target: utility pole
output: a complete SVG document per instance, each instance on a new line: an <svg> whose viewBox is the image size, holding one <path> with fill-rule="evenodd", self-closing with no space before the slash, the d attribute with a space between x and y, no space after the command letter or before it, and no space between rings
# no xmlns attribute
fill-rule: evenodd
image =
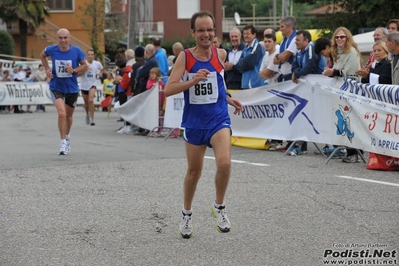
<svg viewBox="0 0 399 266"><path fill-rule="evenodd" d="M278 28L277 25L276 16L277 18L277 11L276 4L276 0L273 0L273 28Z"/></svg>
<svg viewBox="0 0 399 266"><path fill-rule="evenodd" d="M129 21L128 28L128 41L127 48L130 49L135 49L136 43L136 16L137 4L137 0L133 0L129 1L129 14L128 23Z"/></svg>
<svg viewBox="0 0 399 266"><path fill-rule="evenodd" d="M257 4L251 4L253 8L253 25L255 28L255 22L256 12L256 8Z"/></svg>

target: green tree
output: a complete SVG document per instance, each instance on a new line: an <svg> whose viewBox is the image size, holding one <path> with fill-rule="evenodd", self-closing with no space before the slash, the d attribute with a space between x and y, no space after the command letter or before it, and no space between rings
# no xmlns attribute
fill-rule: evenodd
<svg viewBox="0 0 399 266"><path fill-rule="evenodd" d="M82 17L80 18L80 22L87 31L90 37L91 45L96 55L102 62L104 53L99 49L99 43L103 40L99 37L103 37L103 33L105 28L105 13L104 9L105 5L105 0L94 0L90 3L87 3L83 6L79 6L79 8L83 13Z"/></svg>
<svg viewBox="0 0 399 266"><path fill-rule="evenodd" d="M343 10L339 11L335 11L331 14L326 14L324 18L317 18L313 20L313 24L318 26L318 28L324 28L332 31L341 26L347 27L353 34L357 34L360 28L372 28L380 26L385 26L389 19L396 18L399 11L399 5L395 4L390 0L335 0L329 1L311 0L313 1L305 0L293 0L297 3L307 3L312 2L319 5L330 4L334 4Z"/></svg>
<svg viewBox="0 0 399 266"><path fill-rule="evenodd" d="M0 0L0 18L8 24L14 22L18 22L20 38L20 53L22 57L27 57L27 38L29 30L34 31L40 24L44 22L46 16L49 16L48 9L46 1L40 0Z"/></svg>
<svg viewBox="0 0 399 266"><path fill-rule="evenodd" d="M255 9L255 17L272 17L274 12L273 11L273 0L224 0L223 4L225 7L225 17L233 17L234 12L238 12L241 17L252 17L254 10L252 4L256 4ZM305 16L305 11L306 12L322 5L321 1L315 0L311 1L305 0L298 1L298 2L294 0L294 2L286 0L286 4L293 4L293 15L297 18L298 22L298 28L303 29L308 29L317 28L317 24L313 24L313 20L312 17ZM282 0L276 0L275 2L276 8L275 12L277 17L280 18L282 17ZM288 11L292 8L289 6Z"/></svg>
<svg viewBox="0 0 399 266"><path fill-rule="evenodd" d="M95 53L101 62L103 60L104 52L99 49L99 43L103 41L108 50L115 52L118 50L118 42L125 36L125 22L124 13L114 17L109 11L111 11L117 3L114 1L94 0L90 3L88 3L78 8L84 13L80 19L80 22L87 31L90 37L91 45ZM107 3L111 6L104 7Z"/></svg>
<svg viewBox="0 0 399 266"><path fill-rule="evenodd" d="M14 48L15 44L13 38L8 32L0 30L0 41L1 39L0 46L0 54L13 55L14 52ZM1 58L8 60L10 59L7 57L0 57Z"/></svg>

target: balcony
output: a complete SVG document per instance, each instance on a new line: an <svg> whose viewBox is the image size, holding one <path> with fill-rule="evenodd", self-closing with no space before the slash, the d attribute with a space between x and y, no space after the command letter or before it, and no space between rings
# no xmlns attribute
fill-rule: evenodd
<svg viewBox="0 0 399 266"><path fill-rule="evenodd" d="M140 35L142 31L143 38L144 37L149 38L153 38L157 37L159 38L163 38L164 34L164 22L162 21L152 22L154 21L151 21L147 22L137 22L136 25L136 33Z"/></svg>
<svg viewBox="0 0 399 266"><path fill-rule="evenodd" d="M162 21L155 21L157 22L151 21L147 21L143 22L137 22L135 26L135 31L137 35L138 38L149 38L156 38L154 37L163 38L164 36L164 22ZM108 28L103 31L105 32L113 32L111 31L113 30ZM128 28L126 26L126 33L128 32Z"/></svg>
<svg viewBox="0 0 399 266"><path fill-rule="evenodd" d="M233 27L236 27L242 30L244 26L251 24L252 25L258 30L256 31L263 32L265 29L270 28L275 29L275 30L279 29L280 25L279 21L281 20L281 17L241 17L241 21L240 25L236 25L234 18L229 18L225 17L222 21L222 32L225 33L229 33Z"/></svg>

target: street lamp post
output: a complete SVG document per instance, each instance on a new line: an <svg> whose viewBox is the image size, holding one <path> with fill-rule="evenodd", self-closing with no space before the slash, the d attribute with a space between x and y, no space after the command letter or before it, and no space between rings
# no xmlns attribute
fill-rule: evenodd
<svg viewBox="0 0 399 266"><path fill-rule="evenodd" d="M253 8L253 26L255 26L255 12L257 4L251 4Z"/></svg>

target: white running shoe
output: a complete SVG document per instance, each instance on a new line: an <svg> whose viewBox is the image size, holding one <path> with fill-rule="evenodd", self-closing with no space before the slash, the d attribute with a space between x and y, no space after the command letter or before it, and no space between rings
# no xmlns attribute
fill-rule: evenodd
<svg viewBox="0 0 399 266"><path fill-rule="evenodd" d="M124 131L126 126L123 126L122 128L117 131L116 132L120 134L123 134Z"/></svg>
<svg viewBox="0 0 399 266"><path fill-rule="evenodd" d="M189 238L191 237L193 233L192 218L192 214L190 215L185 215L183 212L182 215L181 221L179 225L179 231L182 237L185 238Z"/></svg>
<svg viewBox="0 0 399 266"><path fill-rule="evenodd" d="M212 215L216 218L217 218L216 226L218 230L219 231L225 233L230 231L231 225L225 209L225 206L220 206L219 208L215 208L215 207L212 203L211 211Z"/></svg>
<svg viewBox="0 0 399 266"><path fill-rule="evenodd" d="M60 149L58 155L67 155L68 151L67 150L67 143L61 143L60 145Z"/></svg>
<svg viewBox="0 0 399 266"><path fill-rule="evenodd" d="M66 150L68 154L70 151L70 146L71 148L70 143L70 137L68 137L66 139L66 143L67 147Z"/></svg>
<svg viewBox="0 0 399 266"><path fill-rule="evenodd" d="M86 115L86 124L89 125L90 123L90 116L88 115Z"/></svg>
<svg viewBox="0 0 399 266"><path fill-rule="evenodd" d="M124 130L123 134L130 135L132 134L131 127L132 126L125 126L125 130Z"/></svg>

